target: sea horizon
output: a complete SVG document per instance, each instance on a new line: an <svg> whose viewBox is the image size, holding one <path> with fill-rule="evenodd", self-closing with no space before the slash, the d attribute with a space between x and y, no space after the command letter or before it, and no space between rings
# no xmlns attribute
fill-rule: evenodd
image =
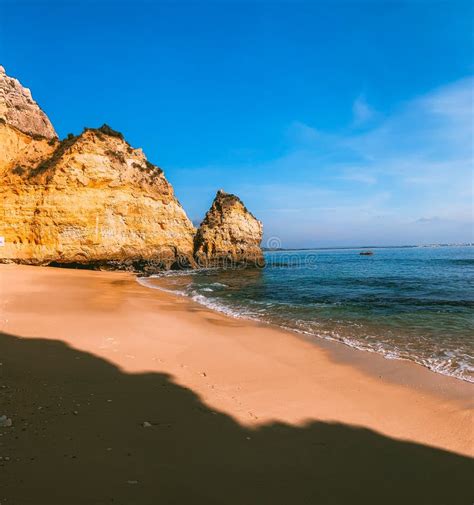
<svg viewBox="0 0 474 505"><path fill-rule="evenodd" d="M350 246L352 245L344 246L325 246L303 247L274 247L276 248L262 246L262 250L266 252L279 251L300 251L323 250L331 250L348 249L352 250L357 249L382 249L405 248L417 248L452 247L474 247L474 242L445 243L441 242L442 243L424 244L413 244L391 245L360 245Z"/></svg>

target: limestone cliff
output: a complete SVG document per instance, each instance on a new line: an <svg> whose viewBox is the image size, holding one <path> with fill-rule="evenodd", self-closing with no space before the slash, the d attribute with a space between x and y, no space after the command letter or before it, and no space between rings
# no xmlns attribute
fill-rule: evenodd
<svg viewBox="0 0 474 505"><path fill-rule="evenodd" d="M57 141L57 136L48 118L33 99L29 90L21 86L19 81L6 75L4 68L0 65L0 176L8 167L13 168L18 161L24 165L33 166L51 154Z"/></svg>
<svg viewBox="0 0 474 505"><path fill-rule="evenodd" d="M98 129L86 128L79 136L71 136L60 142L49 120L24 87L15 79L8 77L0 66L0 196L3 205L0 209L0 262L10 261L33 264L51 264L77 266L129 268L144 271L195 266L195 258L218 265L230 258L239 264L256 263L263 257L259 246L263 227L245 208L237 197L220 192L196 236L196 231L174 194L161 169L148 162L141 150L132 148L119 133L105 125Z"/></svg>
<svg viewBox="0 0 474 505"><path fill-rule="evenodd" d="M0 195L2 202L0 209L0 236L4 244L0 249L0 260L37 264L62 264L94 266L110 266L140 269L160 269L193 264L193 245L194 229L160 169L149 163L140 149L134 149L116 132L107 127L85 130L81 135L58 142L53 126L26 89L15 79L9 78L1 67L0 74Z"/></svg>
<svg viewBox="0 0 474 505"><path fill-rule="evenodd" d="M99 129L87 129L79 136L69 138L58 144L51 157L34 167L18 165L4 176L1 192L4 203L0 234L6 238L2 256L26 263L47 264L81 264L93 266L133 267L138 270L149 266L158 269L189 265L192 261L194 228L177 200L161 169L149 163L140 149L131 148L118 133L105 126Z"/></svg>
<svg viewBox="0 0 474 505"><path fill-rule="evenodd" d="M263 254L260 246L263 232L262 223L255 218L246 208L240 199L219 189L210 209L207 213L196 234L194 242L196 260L200 266L231 266L248 265L259 266L263 265Z"/></svg>
<svg viewBox="0 0 474 505"><path fill-rule="evenodd" d="M30 90L22 86L17 79L12 78L6 75L4 68L0 65L0 122L8 124L14 127L18 130L32 137L36 137L48 139L52 139L57 137L56 133L50 121L46 115L32 98Z"/></svg>
<svg viewBox="0 0 474 505"><path fill-rule="evenodd" d="M0 122L0 177L9 170L13 169L18 165L33 167L50 156L53 152L58 141L54 139L48 140L41 138L33 138L23 133L14 127L5 123Z"/></svg>

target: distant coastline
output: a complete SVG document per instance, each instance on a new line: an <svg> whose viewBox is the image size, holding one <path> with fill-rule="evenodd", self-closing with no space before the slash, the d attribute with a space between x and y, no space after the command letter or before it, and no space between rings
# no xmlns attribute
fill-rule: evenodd
<svg viewBox="0 0 474 505"><path fill-rule="evenodd" d="M465 242L463 243L439 243L431 244L409 245L380 246L374 245L348 246L305 247L297 248L276 248L262 247L263 252L291 251L303 251L326 250L343 250L366 249L379 249L422 248L451 247L474 247L474 242Z"/></svg>

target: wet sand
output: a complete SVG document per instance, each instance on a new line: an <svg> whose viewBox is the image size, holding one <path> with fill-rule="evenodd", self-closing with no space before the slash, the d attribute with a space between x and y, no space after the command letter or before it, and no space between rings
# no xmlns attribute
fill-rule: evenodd
<svg viewBox="0 0 474 505"><path fill-rule="evenodd" d="M0 384L1 412L12 419L14 427L0 428L0 503L10 504L195 503L263 504L386 503L472 503L473 416L472 411L473 385L434 373L408 362L386 360L381 357L328 342L313 342L271 326L224 317L188 300L139 285L131 274L5 265L0 265Z"/></svg>

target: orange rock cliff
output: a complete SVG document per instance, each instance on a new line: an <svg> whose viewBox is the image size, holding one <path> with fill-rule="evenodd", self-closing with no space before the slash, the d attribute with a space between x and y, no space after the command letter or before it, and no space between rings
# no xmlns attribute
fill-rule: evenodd
<svg viewBox="0 0 474 505"><path fill-rule="evenodd" d="M263 225L251 215L237 197L219 191L199 230L195 230L160 168L148 162L141 149L133 149L119 133L105 125L97 129L87 128L79 135L60 141L50 121L19 81L8 76L0 65L0 191L3 204L0 210L0 261L44 265L83 266L93 268L116 268L144 271L201 266L236 265L259 265L264 263L260 246Z"/></svg>

